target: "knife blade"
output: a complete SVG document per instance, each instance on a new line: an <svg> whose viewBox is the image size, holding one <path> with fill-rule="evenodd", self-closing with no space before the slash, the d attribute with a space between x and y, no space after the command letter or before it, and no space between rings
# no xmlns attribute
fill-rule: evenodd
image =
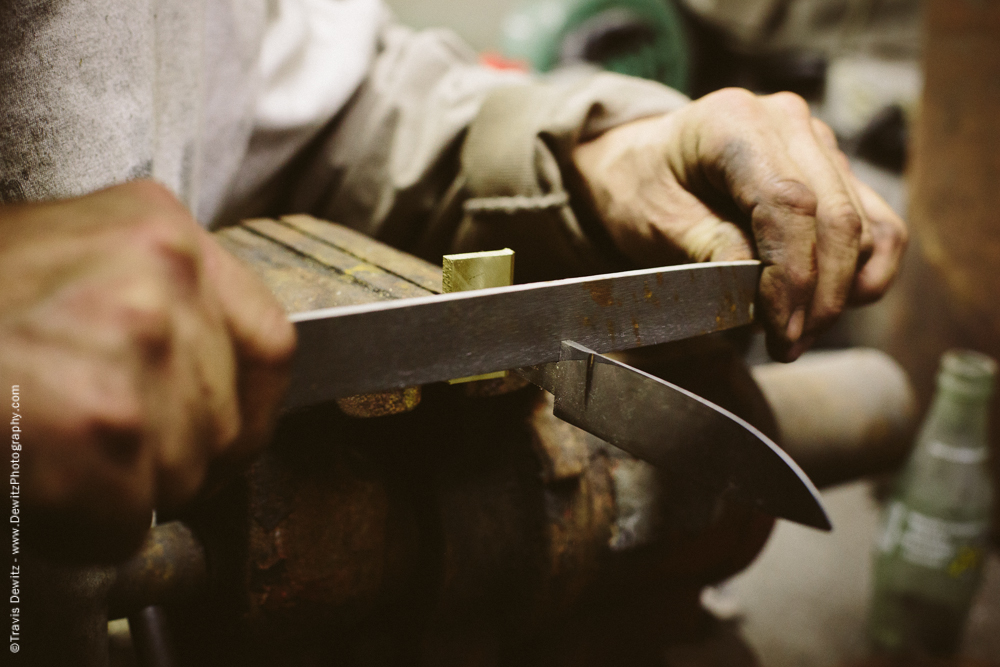
<svg viewBox="0 0 1000 667"><path fill-rule="evenodd" d="M753 505L765 513L828 531L832 528L812 481L783 450L756 428L734 414L678 386L600 354L574 342L563 341L561 360L517 370L522 376L555 395L554 415L641 459L710 487L714 492Z"/></svg>
<svg viewBox="0 0 1000 667"><path fill-rule="evenodd" d="M292 370L292 380L285 407L295 408L350 395L415 385L560 360L562 340L573 340L599 352L622 350L686 338L752 323L760 264L757 260L691 264L374 303L293 314L299 342Z"/></svg>

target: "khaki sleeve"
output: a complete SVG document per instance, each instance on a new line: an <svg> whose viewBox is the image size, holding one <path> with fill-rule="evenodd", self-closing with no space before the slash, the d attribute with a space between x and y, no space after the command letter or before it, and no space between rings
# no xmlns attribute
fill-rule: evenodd
<svg viewBox="0 0 1000 667"><path fill-rule="evenodd" d="M483 68L464 44L448 31L415 31L393 24L386 27L372 72L322 140L303 158L287 210L304 211L345 224L437 263L443 253L511 247L517 252L517 279L521 281L607 270L616 264L599 224L590 220L580 201L573 196L571 152L575 145L623 122L676 109L687 101L683 95L656 83L613 74L588 72L547 79Z"/></svg>
<svg viewBox="0 0 1000 667"><path fill-rule="evenodd" d="M687 97L658 83L605 72L573 74L491 92L474 119L462 147L460 176L464 196L460 221L450 241L454 252L507 246L516 249L518 280L535 280L621 269L625 266L583 197L575 195L582 190L572 160L573 147L615 126L633 120L674 110L687 102Z"/></svg>

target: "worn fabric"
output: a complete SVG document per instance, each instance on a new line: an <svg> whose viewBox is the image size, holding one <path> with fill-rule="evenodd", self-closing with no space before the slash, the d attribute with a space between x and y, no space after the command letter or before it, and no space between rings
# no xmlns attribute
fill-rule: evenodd
<svg viewBox="0 0 1000 667"><path fill-rule="evenodd" d="M6 0L0 14L0 202L35 201L78 195L134 178L153 177L170 187L206 225L228 224L249 215L307 212L340 222L435 260L445 251L509 245L519 251L519 278L583 271L613 265L613 255L601 248L600 232L574 195L570 151L575 143L628 120L677 108L685 99L664 86L607 74L583 74L545 81L479 67L474 54L449 31L413 31L395 23L379 0L61 0Z"/></svg>
<svg viewBox="0 0 1000 667"><path fill-rule="evenodd" d="M4 0L0 12L0 202L47 200L77 195L135 178L153 177L171 188L205 224L212 222L237 187L252 188L275 173L341 109L371 68L378 32L389 17L379 0L135 0ZM280 138L251 152L251 137L264 134Z"/></svg>
<svg viewBox="0 0 1000 667"><path fill-rule="evenodd" d="M112 183L140 177L157 177L191 202L198 179L194 172L199 146L195 124L200 115L204 9L197 0L164 0L155 8L148 2L123 3L110 0L75 2L8 0L0 5L0 198L3 202L50 199L85 193Z"/></svg>

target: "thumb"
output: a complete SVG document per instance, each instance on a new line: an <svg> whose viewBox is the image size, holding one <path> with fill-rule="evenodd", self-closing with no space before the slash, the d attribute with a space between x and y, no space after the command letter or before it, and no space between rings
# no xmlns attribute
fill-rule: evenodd
<svg viewBox="0 0 1000 667"><path fill-rule="evenodd" d="M695 261L726 261L747 260L755 258L752 242L746 232L738 226L711 213L692 223L679 235L678 244L688 257Z"/></svg>

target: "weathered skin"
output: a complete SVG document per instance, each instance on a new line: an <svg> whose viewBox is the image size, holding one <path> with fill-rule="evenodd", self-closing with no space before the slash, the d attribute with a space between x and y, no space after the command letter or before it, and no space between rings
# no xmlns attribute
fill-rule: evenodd
<svg viewBox="0 0 1000 667"><path fill-rule="evenodd" d="M791 361L809 348L819 333L833 323L847 305L874 302L886 291L895 275L908 236L905 224L879 196L853 176L830 128L812 116L805 101L790 92L758 97L744 90L727 89L708 95L672 114L622 125L577 148L573 160L589 187L589 193L614 242L627 257L643 265L657 266L669 258L678 261L717 261L759 258L765 263L758 301L762 308L758 317L768 329L769 352L778 360Z"/></svg>
<svg viewBox="0 0 1000 667"><path fill-rule="evenodd" d="M0 374L4 385L20 385L25 432L30 428L31 442L24 449L23 497L32 514L31 546L83 559L119 558L138 547L149 526L152 510L176 508L192 498L204 482L211 464L241 459L264 444L285 384L285 366L294 346L294 333L282 311L260 282L215 244L177 200L161 186L148 182L135 182L76 199L53 203L0 207Z"/></svg>

